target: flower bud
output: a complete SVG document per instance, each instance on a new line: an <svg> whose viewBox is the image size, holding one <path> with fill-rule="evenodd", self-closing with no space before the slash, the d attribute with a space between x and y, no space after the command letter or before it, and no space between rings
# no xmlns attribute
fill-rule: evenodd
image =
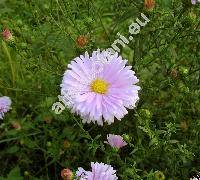
<svg viewBox="0 0 200 180"><path fill-rule="evenodd" d="M52 120L52 117L48 116L44 117L44 122L48 124L51 124Z"/></svg>
<svg viewBox="0 0 200 180"><path fill-rule="evenodd" d="M145 0L144 3L145 8L149 10L152 10L154 8L155 4L155 0Z"/></svg>
<svg viewBox="0 0 200 180"><path fill-rule="evenodd" d="M163 172L159 171L156 171L155 174L155 180L165 180L165 174L164 176Z"/></svg>
<svg viewBox="0 0 200 180"><path fill-rule="evenodd" d="M16 122L13 121L11 124L13 128L17 130L21 130L21 126L20 123Z"/></svg>
<svg viewBox="0 0 200 180"><path fill-rule="evenodd" d="M78 36L76 40L76 43L79 48L83 48L87 45L88 41L88 40L87 36L81 35L82 36Z"/></svg>
<svg viewBox="0 0 200 180"><path fill-rule="evenodd" d="M197 19L197 15L193 12L189 12L188 16L190 21L194 23L194 21L195 23Z"/></svg>
<svg viewBox="0 0 200 180"><path fill-rule="evenodd" d="M24 140L22 138L20 141L20 145L24 145Z"/></svg>
<svg viewBox="0 0 200 180"><path fill-rule="evenodd" d="M171 74L171 76L175 79L178 75L178 73L176 69L172 69Z"/></svg>
<svg viewBox="0 0 200 180"><path fill-rule="evenodd" d="M49 140L47 143L47 147L51 147L52 144Z"/></svg>
<svg viewBox="0 0 200 180"><path fill-rule="evenodd" d="M28 171L25 171L24 174L24 176L29 176L30 175Z"/></svg>
<svg viewBox="0 0 200 180"><path fill-rule="evenodd" d="M64 140L63 145L65 150L66 149L70 147L70 142L68 140Z"/></svg>
<svg viewBox="0 0 200 180"><path fill-rule="evenodd" d="M7 28L5 28L2 33L3 39L6 41L13 41L14 39L9 29Z"/></svg>
<svg viewBox="0 0 200 180"><path fill-rule="evenodd" d="M189 71L188 68L182 66L180 67L179 68L179 72L184 76L188 75Z"/></svg>
<svg viewBox="0 0 200 180"><path fill-rule="evenodd" d="M147 109L141 109L139 113L140 113L140 116L150 119L152 117L152 113Z"/></svg>
<svg viewBox="0 0 200 180"><path fill-rule="evenodd" d="M63 180L72 180L73 178L73 173L70 169L66 168L67 169L63 169L61 172L61 176Z"/></svg>
<svg viewBox="0 0 200 180"><path fill-rule="evenodd" d="M180 127L184 132L188 130L188 125L186 121L184 120L185 121L181 121L180 126Z"/></svg>

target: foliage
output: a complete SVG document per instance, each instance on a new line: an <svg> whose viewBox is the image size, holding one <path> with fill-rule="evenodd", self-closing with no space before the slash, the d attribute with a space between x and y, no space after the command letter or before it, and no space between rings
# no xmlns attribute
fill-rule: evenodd
<svg viewBox="0 0 200 180"><path fill-rule="evenodd" d="M199 132L200 126L200 62L200 19L200 4L192 6L190 0L157 0L155 8L151 11L145 10L142 0L98 0L94 1L84 0L71 1L63 0L37 0L33 1L27 0L12 1L8 0L0 0L0 28L1 32L6 27L10 29L14 37L14 42L2 42L0 49L0 96L7 95L13 100L12 111L6 114L6 118L0 122L0 173L1 179L18 180L25 178L34 179L60 179L60 171L67 166L75 172L79 166L89 170L90 162L103 162L112 165L117 171L119 178L124 180L135 179L154 179L158 177L158 173L164 174L165 178L175 180L188 179L200 171L200 136ZM118 38L117 31L127 37L129 25L139 17L142 12L151 20L140 32L127 47L121 49L121 53L124 58L128 59L140 80L139 85L143 88L140 92L140 100L136 109L130 110L128 115L120 122L116 122L110 126L106 125L103 128L93 124L83 125L80 118L66 110L60 115L56 115L51 109L52 104L58 101L57 97L60 93L60 85L63 74L69 62L73 59L86 51L90 53L98 48L103 49L107 48ZM121 150L116 151L104 143L108 133L123 135L129 144ZM88 43L84 48L79 48L76 43L76 38L81 35L87 35ZM16 129L13 123L19 123L21 127Z"/></svg>

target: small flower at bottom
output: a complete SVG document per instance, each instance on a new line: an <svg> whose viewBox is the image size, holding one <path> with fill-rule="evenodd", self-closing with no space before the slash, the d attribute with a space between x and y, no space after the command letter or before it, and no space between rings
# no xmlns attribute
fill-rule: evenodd
<svg viewBox="0 0 200 180"><path fill-rule="evenodd" d="M0 119L3 119L4 115L4 113L6 113L11 109L10 105L11 107L11 101L9 97L5 96L1 97L0 98Z"/></svg>
<svg viewBox="0 0 200 180"><path fill-rule="evenodd" d="M8 28L5 28L2 33L3 39L6 41L13 41L14 39L12 35L12 34Z"/></svg>
<svg viewBox="0 0 200 180"><path fill-rule="evenodd" d="M109 140L104 143L106 143L110 145L110 146L114 148L118 148L118 149L127 145L128 144L124 141L122 136L118 135L109 134L108 136L107 134L107 140Z"/></svg>
<svg viewBox="0 0 200 180"><path fill-rule="evenodd" d="M66 168L67 169L63 169L61 172L61 176L63 180L73 180L73 173L70 169Z"/></svg>
<svg viewBox="0 0 200 180"><path fill-rule="evenodd" d="M107 122L109 125L114 122L115 116L119 121L128 113L127 109L132 109L136 107L136 103L139 99L138 92L141 88L135 84L139 82L137 77L135 76L135 72L131 70L132 66L126 66L127 60L123 60L117 53L113 55L106 51L101 52L99 51L94 51L91 58L87 52L83 55L74 59L68 66L69 69L67 69L64 75L61 86L61 94L67 103L67 101L71 101L71 106L69 107L66 102L66 106L72 109L72 112L75 112L81 116L83 120L83 123L93 123L97 122L97 124L102 126L104 122ZM94 66L96 61L102 67L95 69Z"/></svg>
<svg viewBox="0 0 200 180"><path fill-rule="evenodd" d="M116 175L116 169L115 171L111 165L103 164L105 163L101 163L95 162L97 163L91 162L92 171L86 171L82 168L78 168L78 171L76 173L77 178L79 177L80 180L116 180L119 178Z"/></svg>

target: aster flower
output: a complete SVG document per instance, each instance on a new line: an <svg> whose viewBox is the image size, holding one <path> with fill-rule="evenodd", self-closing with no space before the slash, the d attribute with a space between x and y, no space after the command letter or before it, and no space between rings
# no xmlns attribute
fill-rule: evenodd
<svg viewBox="0 0 200 180"><path fill-rule="evenodd" d="M128 144L124 141L122 136L118 135L109 134L108 136L107 134L107 141L105 143L109 144L110 146L116 148L120 148L127 145Z"/></svg>
<svg viewBox="0 0 200 180"><path fill-rule="evenodd" d="M80 180L116 180L119 178L116 176L116 172L111 165L103 164L105 163L101 163L95 162L97 163L91 162L92 171L86 171L82 168L78 168L78 171L76 172L76 176L79 177Z"/></svg>
<svg viewBox="0 0 200 180"><path fill-rule="evenodd" d="M200 2L200 0L191 0L191 3L194 5L199 2Z"/></svg>
<svg viewBox="0 0 200 180"><path fill-rule="evenodd" d="M4 113L8 112L11 108L10 109L11 103L11 101L9 97L5 96L1 97L0 98L0 119L3 119L4 115Z"/></svg>
<svg viewBox="0 0 200 180"><path fill-rule="evenodd" d="M198 175L197 175L194 177L189 179L192 180L200 180L200 176Z"/></svg>
<svg viewBox="0 0 200 180"><path fill-rule="evenodd" d="M74 59L68 66L69 69L65 72L62 82L61 87L61 94L66 103L65 102L66 106L72 109L72 112L75 112L81 116L83 120L83 123L97 122L98 125L103 125L103 122L107 122L109 124L113 123L115 117L120 121L128 112L125 108L133 109L136 103L139 99L138 94L138 90L140 90L140 86L134 85L139 82L138 78L135 76L135 72L131 70L132 66L126 66L127 60L123 60L121 56L116 53L112 55L107 51L100 52L99 50L94 52L90 58L87 52L83 55Z"/></svg>

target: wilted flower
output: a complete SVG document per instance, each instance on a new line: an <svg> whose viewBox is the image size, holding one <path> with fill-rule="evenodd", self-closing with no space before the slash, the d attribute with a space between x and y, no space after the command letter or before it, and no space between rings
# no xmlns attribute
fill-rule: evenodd
<svg viewBox="0 0 200 180"><path fill-rule="evenodd" d="M188 125L187 121L181 121L180 126L180 127L183 131L187 131L188 129Z"/></svg>
<svg viewBox="0 0 200 180"><path fill-rule="evenodd" d="M177 70L176 69L172 69L171 74L173 78L177 78L178 74Z"/></svg>
<svg viewBox="0 0 200 180"><path fill-rule="evenodd" d="M70 69L67 70L64 75L61 86L61 95L63 95L64 103L68 106L67 102L71 102L70 106L73 112L78 113L82 118L84 123L97 122L98 125L103 125L103 122L110 124L114 122L114 116L120 121L128 112L125 108L133 109L136 103L139 99L138 94L138 90L140 90L140 86L134 85L139 82L138 78L135 76L135 72L131 70L131 66L126 66L127 60L122 60L122 57L117 54L111 55L106 51L102 52L98 51L94 51L90 58L86 51L85 56L81 55L81 56L74 59L68 66ZM105 61L110 62L105 64Z"/></svg>
<svg viewBox="0 0 200 180"><path fill-rule="evenodd" d="M48 123L46 124L51 124L52 120L52 117L51 116L47 116L45 117L44 118L44 122Z"/></svg>
<svg viewBox="0 0 200 180"><path fill-rule="evenodd" d="M86 47L86 45L88 42L88 37L83 35L81 35L77 37L76 42L77 46L81 48L83 48L85 45Z"/></svg>
<svg viewBox="0 0 200 180"><path fill-rule="evenodd" d="M66 138L63 143L64 148L66 149L70 147L70 143Z"/></svg>
<svg viewBox="0 0 200 180"><path fill-rule="evenodd" d="M80 178L80 180L116 180L119 178L116 175L116 171L109 165L102 163L95 162L97 163L91 162L92 171L86 171L82 168L78 168L78 171L76 172L76 176Z"/></svg>
<svg viewBox="0 0 200 180"><path fill-rule="evenodd" d="M64 180L72 180L73 178L73 173L70 169L66 168L68 169L63 169L61 172L61 176L63 179Z"/></svg>
<svg viewBox="0 0 200 180"><path fill-rule="evenodd" d="M127 145L128 144L124 141L122 136L118 135L109 134L108 136L107 134L107 142L106 143L115 148L120 148Z"/></svg>
<svg viewBox="0 0 200 180"><path fill-rule="evenodd" d="M155 0L145 0L144 2L145 8L150 10L154 8L155 4Z"/></svg>
<svg viewBox="0 0 200 180"><path fill-rule="evenodd" d="M21 130L21 126L19 122L12 121L14 122L11 123L13 128L17 130Z"/></svg>
<svg viewBox="0 0 200 180"><path fill-rule="evenodd" d="M196 3L200 2L200 0L191 0L192 5L193 4L197 4Z"/></svg>
<svg viewBox="0 0 200 180"><path fill-rule="evenodd" d="M4 113L8 112L11 108L10 109L11 103L11 101L9 97L5 96L1 97L0 98L0 119L3 119L4 115Z"/></svg>
<svg viewBox="0 0 200 180"><path fill-rule="evenodd" d="M2 33L3 39L6 41L12 41L13 39L13 38L12 34L8 28L5 28Z"/></svg>

